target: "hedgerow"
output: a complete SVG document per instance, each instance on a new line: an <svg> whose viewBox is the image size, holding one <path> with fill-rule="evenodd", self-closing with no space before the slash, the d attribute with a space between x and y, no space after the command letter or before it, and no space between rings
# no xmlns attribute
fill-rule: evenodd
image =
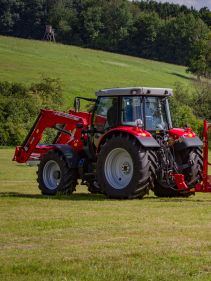
<svg viewBox="0 0 211 281"><path fill-rule="evenodd" d="M0 144L5 146L21 144L31 127L39 112L41 108L49 108L59 110L62 106L64 104L64 100L62 92L61 82L57 79L49 78L43 78L40 82L34 83L29 86L20 83L6 82L0 82Z"/></svg>

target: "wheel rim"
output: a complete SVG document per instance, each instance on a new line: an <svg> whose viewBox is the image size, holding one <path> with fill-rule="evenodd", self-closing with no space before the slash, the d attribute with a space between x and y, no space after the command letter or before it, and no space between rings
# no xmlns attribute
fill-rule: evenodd
<svg viewBox="0 0 211 281"><path fill-rule="evenodd" d="M105 176L107 181L113 188L118 189L122 189L126 187L130 182L132 178L133 174L133 162L131 157L129 153L124 149L120 148L116 148L111 151L106 158L105 162L104 167Z"/></svg>
<svg viewBox="0 0 211 281"><path fill-rule="evenodd" d="M43 180L46 187L51 190L55 190L58 186L60 182L61 178L61 171L59 166L56 161L52 160L49 160L45 165L43 171Z"/></svg>

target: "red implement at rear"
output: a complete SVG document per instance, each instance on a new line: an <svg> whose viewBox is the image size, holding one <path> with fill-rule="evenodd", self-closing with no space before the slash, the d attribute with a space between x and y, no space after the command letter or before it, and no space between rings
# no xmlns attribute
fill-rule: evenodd
<svg viewBox="0 0 211 281"><path fill-rule="evenodd" d="M203 135L203 164L202 177L202 181L201 183L197 183L194 189L191 189L191 191L198 192L211 192L211 175L208 175L208 167L211 166L211 163L209 163L208 154L209 149L208 142L208 134L210 127L211 129L211 123L210 125L206 119L204 120ZM184 176L183 174L179 174L173 173L169 175L172 176L177 184L178 190L184 191L188 191L189 190L185 182Z"/></svg>
<svg viewBox="0 0 211 281"><path fill-rule="evenodd" d="M208 175L208 167L211 166L211 163L209 163L208 154L208 148L209 150L208 143L208 134L210 127L211 129L211 123L210 125L206 119L204 120L203 139L203 144L204 142L203 151L203 165L202 178L203 178L202 182L196 185L195 190L197 192L211 192L211 175Z"/></svg>

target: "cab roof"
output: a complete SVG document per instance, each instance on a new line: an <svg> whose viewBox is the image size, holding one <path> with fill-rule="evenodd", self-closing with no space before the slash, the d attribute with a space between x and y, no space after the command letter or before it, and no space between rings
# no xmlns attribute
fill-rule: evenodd
<svg viewBox="0 0 211 281"><path fill-rule="evenodd" d="M119 88L103 89L96 92L96 96L134 96L138 95L155 96L173 96L173 90L169 88L159 88L141 87L129 87L127 88Z"/></svg>

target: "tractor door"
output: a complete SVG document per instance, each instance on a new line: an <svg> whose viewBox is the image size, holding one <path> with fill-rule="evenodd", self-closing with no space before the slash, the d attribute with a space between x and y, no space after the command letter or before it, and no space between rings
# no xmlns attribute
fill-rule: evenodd
<svg viewBox="0 0 211 281"><path fill-rule="evenodd" d="M99 97L96 104L96 107L93 113L92 124L92 126L94 129L93 143L97 146L100 138L105 132L111 128L116 127L119 123L119 113L118 115L119 109L119 104L118 97Z"/></svg>
<svg viewBox="0 0 211 281"><path fill-rule="evenodd" d="M163 130L167 130L172 127L171 122L171 118L169 112L167 100L168 99L155 96L146 96L148 97L144 97L144 104L145 124L145 130L150 131Z"/></svg>

